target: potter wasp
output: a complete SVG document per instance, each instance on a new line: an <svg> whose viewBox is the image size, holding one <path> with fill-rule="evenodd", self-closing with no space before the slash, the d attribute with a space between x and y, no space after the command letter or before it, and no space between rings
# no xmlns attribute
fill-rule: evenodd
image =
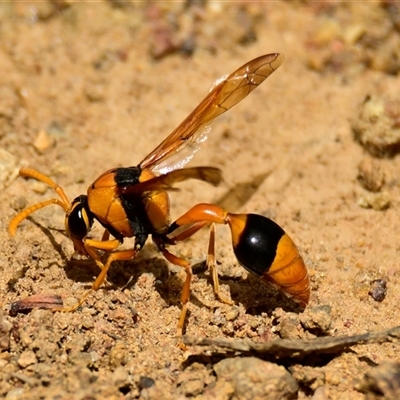
<svg viewBox="0 0 400 400"><path fill-rule="evenodd" d="M206 138L211 122L246 97L283 63L283 55L275 53L259 57L247 63L228 76L219 80L205 98L177 128L136 166L109 169L87 188L87 195L80 195L70 202L63 189L47 176L35 170L24 168L19 171L21 176L38 180L50 186L59 197L30 206L14 217L9 225L9 234L14 235L19 224L35 211L55 203L65 211L65 229L74 246L75 252L83 256L91 257L100 268L100 272L91 289L84 294L75 306L61 309L70 312L82 305L91 292L98 289L105 280L110 266L115 260L132 260L143 247L149 235L158 249L168 261L185 269L186 276L181 295L182 308L178 326L178 335L182 334L190 293L192 269L188 261L171 253L168 248L189 238L206 225L210 225L210 233L207 263L212 275L215 295L222 301L230 303L219 295L219 286L215 260L215 224L229 225L232 237L233 250L239 263L248 271L273 284L305 307L309 301L310 289L308 273L304 263L294 243L281 227L271 220L261 215L231 213L214 204L197 204L171 224L169 217L170 202L168 193L176 183L190 179L197 179L217 186L221 180L221 170L210 167L185 167ZM87 236L95 220L106 229L100 241ZM134 238L134 248L119 249L125 238ZM104 263L101 256L104 252L109 255Z"/></svg>

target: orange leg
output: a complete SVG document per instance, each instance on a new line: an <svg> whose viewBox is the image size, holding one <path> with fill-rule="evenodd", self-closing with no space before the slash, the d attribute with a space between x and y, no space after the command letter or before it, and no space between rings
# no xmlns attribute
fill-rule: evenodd
<svg viewBox="0 0 400 400"><path fill-rule="evenodd" d="M207 266L212 276L213 280L214 292L217 298L222 302L228 304L234 304L230 301L222 297L219 292L219 282L215 259L215 223L222 224L228 224L229 214L217 205L203 203L201 204L197 204L175 221L170 228L170 236L177 230L183 229L185 225L190 225L188 229L179 232L169 243L171 244L175 244L189 237L206 224L211 223L209 243L207 259Z"/></svg>
<svg viewBox="0 0 400 400"><path fill-rule="evenodd" d="M111 251L116 250L121 243L115 239L113 240L101 241L89 239L84 239L84 247L87 253L93 258L97 265L101 270L105 267L101 260L96 250Z"/></svg>
<svg viewBox="0 0 400 400"><path fill-rule="evenodd" d="M179 218L170 226L169 233L171 233L183 225L199 223L203 222L204 224L208 223L227 224L228 212L223 209L217 205L204 203L201 203L194 206L188 211Z"/></svg>
<svg viewBox="0 0 400 400"><path fill-rule="evenodd" d="M177 333L178 337L182 336L185 319L187 311L188 302L190 297L190 290L191 280L193 275L191 266L189 262L182 258L178 257L170 252L165 248L164 244L155 236L154 241L166 259L173 264L180 266L184 268L186 273L186 278L182 289L181 298L182 309L178 324ZM183 349L184 345L180 343L180 345Z"/></svg>
<svg viewBox="0 0 400 400"><path fill-rule="evenodd" d="M207 266L212 274L214 286L214 292L217 298L221 301L228 304L232 304L232 302L223 298L219 292L219 283L215 260L215 228L214 223L225 224L227 213L218 206L210 204L198 204L192 208L173 223L170 227L169 234L160 236L153 235L153 240L166 259L173 264L181 266L186 270L186 279L183 286L181 297L182 309L178 325L178 336L182 335L190 294L190 287L192 276L192 269L189 263L185 260L176 256L168 251L164 245L174 245L187 239L197 232L207 224L212 223L210 231L210 237L207 260Z"/></svg>
<svg viewBox="0 0 400 400"><path fill-rule="evenodd" d="M219 289L219 282L218 273L215 260L215 224L213 223L210 228L210 232L209 243L207 258L206 264L212 276L213 280L214 293L218 300L226 304L233 305L234 303L232 301L225 298L220 294Z"/></svg>
<svg viewBox="0 0 400 400"><path fill-rule="evenodd" d="M191 225L187 228L183 227L183 229L178 229L177 232L172 235L168 235L168 244L174 245L183 241L187 239L192 236L205 226L209 223L208 222L201 221Z"/></svg>
<svg viewBox="0 0 400 400"><path fill-rule="evenodd" d="M64 307L58 310L59 311L68 312L73 311L80 307L86 300L90 294L94 291L98 290L105 280L107 275L108 270L111 266L112 262L117 261L129 260L135 257L139 250L140 249L135 249L112 252L109 256L105 264L102 263L99 256L96 251L96 249L107 250L111 250L116 248L119 244L119 241L115 240L112 240L105 242L90 240L85 240L85 247L88 253L95 261L101 270L100 274L98 276L92 286L80 299L77 303L70 307ZM99 244L99 246L92 246L95 244Z"/></svg>

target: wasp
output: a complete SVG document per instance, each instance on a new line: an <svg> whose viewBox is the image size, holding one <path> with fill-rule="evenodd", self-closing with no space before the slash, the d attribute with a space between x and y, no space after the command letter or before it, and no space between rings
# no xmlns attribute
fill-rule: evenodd
<svg viewBox="0 0 400 400"><path fill-rule="evenodd" d="M168 192L174 189L174 184L190 179L195 179L215 185L219 184L222 178L220 169L211 167L185 167L207 137L210 124L215 118L224 113L246 97L279 67L283 61L283 55L275 53L261 56L245 64L231 74L219 80L204 99L178 127L136 166L113 168L103 173L88 187L87 194L78 196L71 203L63 189L47 176L33 169L23 168L19 172L21 176L38 180L52 188L58 197L28 207L13 218L8 227L10 234L14 237L18 225L35 211L53 204L60 206L65 212L65 229L68 237L72 240L76 254L92 258L101 270L91 287L74 306L61 309L70 312L82 305L92 291L98 290L106 279L108 270L114 261L131 260L136 256L150 236L157 248L168 261L184 268L186 275L181 295L182 308L178 325L178 335L182 334L190 293L192 270L190 262L171 253L168 248L188 239L206 225L210 226L208 253L206 262L212 276L215 296L224 302L232 304L220 295L215 258L215 224L225 224L230 228L234 253L238 261L247 271L260 277L262 281L272 283L305 307L310 298L310 286L308 272L295 244L280 226L269 218L255 214L231 213L217 205L204 203L195 205L175 221L170 224L170 204ZM94 221L99 221L105 232L99 241L88 237ZM120 248L125 238L134 238L134 245L127 249ZM102 261L103 254L107 254L106 261Z"/></svg>

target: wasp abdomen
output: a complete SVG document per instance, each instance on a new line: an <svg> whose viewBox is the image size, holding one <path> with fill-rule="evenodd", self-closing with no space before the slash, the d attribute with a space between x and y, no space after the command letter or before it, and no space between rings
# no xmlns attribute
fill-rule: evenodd
<svg viewBox="0 0 400 400"><path fill-rule="evenodd" d="M238 260L243 267L250 272L259 276L264 280L276 285L282 290L304 305L308 303L310 294L309 279L307 270L295 244L279 225L270 219L260 215L254 214L228 214L227 220L231 228L234 252Z"/></svg>

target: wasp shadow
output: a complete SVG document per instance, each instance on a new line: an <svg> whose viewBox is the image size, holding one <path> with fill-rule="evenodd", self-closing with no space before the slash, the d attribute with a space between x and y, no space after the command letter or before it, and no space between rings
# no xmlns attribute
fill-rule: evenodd
<svg viewBox="0 0 400 400"><path fill-rule="evenodd" d="M155 250L151 251L150 246L146 246L132 261L114 261L107 274L107 284L102 286L101 290L132 288L144 273L151 273L155 280L155 289L168 306L180 306L180 300L184 279L178 272L179 268L171 268L170 264ZM219 275L220 284L228 284L232 301L236 304L241 303L249 315L260 315L265 312L269 317L276 308L281 307L284 311L301 312L302 308L294 301L270 285L266 284L260 284L261 279L249 273L245 279ZM64 252L63 248L55 239L52 230L60 230L45 227L37 222L32 220L49 240L51 244L60 255L64 264L64 270L67 277L75 282L86 283L88 290L101 271L93 259L83 259L79 260L72 258ZM213 285L212 276L208 273L205 261L192 265L193 272L201 279L206 279L209 285ZM209 307L192 291L189 301L198 307ZM104 262L109 254L105 253L103 258Z"/></svg>
<svg viewBox="0 0 400 400"><path fill-rule="evenodd" d="M270 173L263 173L255 176L249 181L243 182L236 184L217 200L216 204L222 208L228 210L237 210L244 206L257 191L266 178L268 177Z"/></svg>
<svg viewBox="0 0 400 400"><path fill-rule="evenodd" d="M155 281L154 288L168 306L181 306L181 294L184 282L184 274L179 273L183 268L171 266L162 256L159 252L149 250L150 246L145 246L143 250L133 259L129 261L114 261L107 272L107 283L101 286L100 290L114 290L129 289L133 288L143 274L149 274L153 275ZM93 259L80 260L70 259L66 264L65 273L71 280L88 284L87 289L91 287L94 280L99 274L100 270ZM199 307L207 307L192 291L189 301ZM105 253L103 262L108 257Z"/></svg>
<svg viewBox="0 0 400 400"><path fill-rule="evenodd" d="M269 354L265 352L249 351L241 351L239 355L237 351L232 351L228 349L217 350L204 348L208 350L206 351L189 355L188 358L181 363L182 370L184 370L196 363L207 365L211 364L213 365L225 359L234 359L242 357L253 357L279 365L289 370L292 367L300 364L305 367L306 366L314 368L321 368L325 366L335 359L341 354L358 354L350 349L340 350L330 353L320 353L316 352L311 355L285 355ZM312 395L313 391L305 384L300 382L300 385L307 395Z"/></svg>
<svg viewBox="0 0 400 400"><path fill-rule="evenodd" d="M146 273L153 274L155 281L155 289L168 306L176 305L180 307L180 301L184 280L184 276L178 273L181 269L172 267L162 256L157 250L151 250L151 245L146 245L142 251L133 259L128 261L114 261L110 267L107 274L106 283L101 286L100 290L112 290L125 288L129 289L133 287L141 276ZM100 269L94 260L90 258L74 259L72 255L66 254L61 244L57 241L53 231L59 232L67 237L63 229L49 228L43 225L31 218L27 218L39 228L44 236L48 239L52 247L60 254L62 261L60 268L63 268L67 277L74 282L84 283L85 289L90 289L95 279L100 273ZM190 301L199 307L205 307L206 305L192 293ZM105 262L109 254L105 252L101 257L103 262ZM8 288L12 289L16 282L10 280ZM25 272L30 268L26 268Z"/></svg>
<svg viewBox="0 0 400 400"><path fill-rule="evenodd" d="M239 278L219 275L219 279L220 285L226 284L229 288L231 300L236 304L242 304L245 309L247 314L254 315L260 315L265 312L270 318L274 310L279 307L288 312L302 313L303 309L296 301L286 295L282 292L266 282L265 283L258 277L249 273L246 278L238 277ZM213 285L212 277L207 271L206 263L202 262L194 266L193 270L196 275L202 279L206 279L210 285Z"/></svg>
<svg viewBox="0 0 400 400"><path fill-rule="evenodd" d="M37 227L42 231L43 235L47 237L52 246L61 257L63 262L65 262L69 260L69 256L65 253L61 245L56 241L55 237L52 232L53 231L59 232L60 233L67 237L66 233L63 229L53 228L49 228L44 226L31 217L27 217L28 221L33 224Z"/></svg>
<svg viewBox="0 0 400 400"><path fill-rule="evenodd" d="M47 237L51 245L60 255L63 262L66 263L69 259L68 255L64 252L62 246L56 241L51 229L44 226L30 217L27 217L28 222L29 221L40 229L43 235ZM15 291L15 286L19 279L23 278L29 269L29 266L24 266L19 273L17 277L11 278L7 283L8 290Z"/></svg>

